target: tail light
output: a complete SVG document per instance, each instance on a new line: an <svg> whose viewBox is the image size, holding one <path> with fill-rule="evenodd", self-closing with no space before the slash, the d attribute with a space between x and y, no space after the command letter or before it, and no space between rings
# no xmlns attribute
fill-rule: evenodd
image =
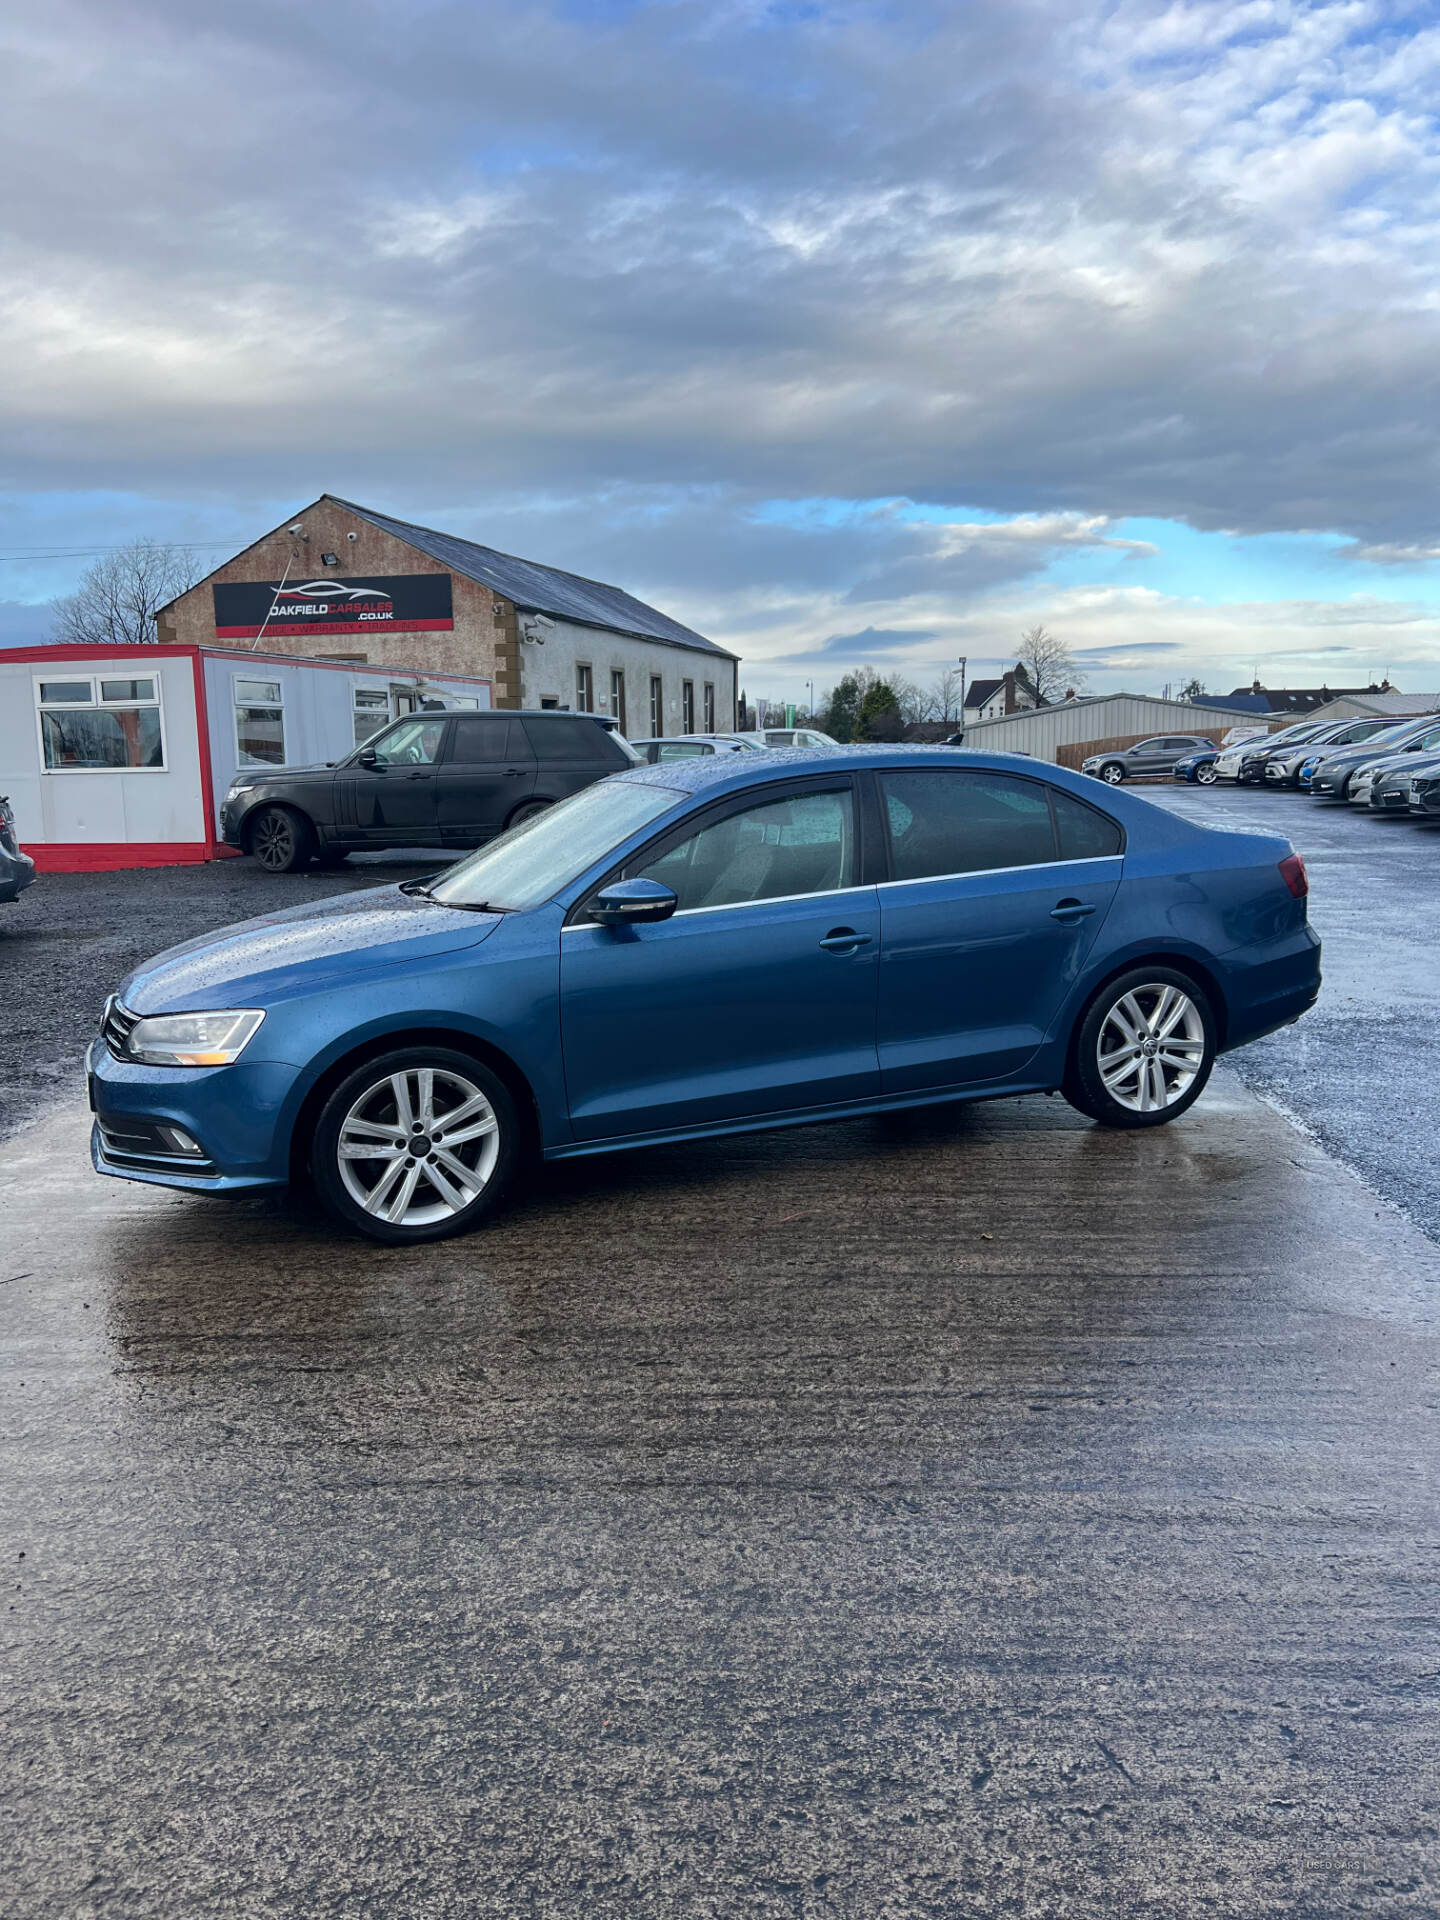
<svg viewBox="0 0 1440 1920"><path fill-rule="evenodd" d="M1280 873L1293 897L1300 899L1308 895L1308 877L1303 857L1297 853L1292 853L1278 863Z"/></svg>

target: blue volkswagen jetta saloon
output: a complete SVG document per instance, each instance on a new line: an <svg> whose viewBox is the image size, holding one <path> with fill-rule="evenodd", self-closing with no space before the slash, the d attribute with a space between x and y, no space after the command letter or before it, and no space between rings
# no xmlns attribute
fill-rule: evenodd
<svg viewBox="0 0 1440 1920"><path fill-rule="evenodd" d="M202 1192L250 1191L308 1178L337 1219L382 1242L424 1242L473 1227L494 1210L527 1155L553 1158L947 1101L1056 1089L1098 1123L1129 1129L1174 1120L1201 1094L1216 1056L1298 1018L1319 993L1319 942L1307 923L1305 866L1282 837L1205 828L1061 769L1000 755L882 748L700 758L627 771L586 789L427 881L413 880L264 916L176 947L131 974L110 1002L90 1057L94 1163L99 1172Z"/></svg>

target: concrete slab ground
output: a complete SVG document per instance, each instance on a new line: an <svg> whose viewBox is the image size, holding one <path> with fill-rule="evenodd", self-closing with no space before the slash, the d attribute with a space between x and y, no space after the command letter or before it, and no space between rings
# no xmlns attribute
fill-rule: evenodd
<svg viewBox="0 0 1440 1920"><path fill-rule="evenodd" d="M80 1108L67 1104L2 1147L0 1565L5 1566L0 1911L13 1916L622 1916L1402 1916L1440 1907L1440 1515L1440 1251L1223 1071L1192 1115L1147 1136L1106 1135L1043 1098L708 1143L556 1169L491 1231L434 1249L398 1252L343 1239L286 1203L200 1201L90 1177Z"/></svg>

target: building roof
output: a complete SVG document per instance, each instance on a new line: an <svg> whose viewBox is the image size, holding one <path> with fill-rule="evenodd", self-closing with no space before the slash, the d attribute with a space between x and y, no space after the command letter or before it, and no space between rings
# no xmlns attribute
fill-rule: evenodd
<svg viewBox="0 0 1440 1920"><path fill-rule="evenodd" d="M1125 691L1118 691L1096 695L1069 697L1041 707L1020 709L1013 713L966 723L967 735L970 729L987 730L1048 721L1081 709L1092 709L1129 701L1166 709L1175 716L1177 733L1196 730L1183 725L1187 716L1196 715L1233 720L1234 709L1228 707L1211 709L1205 701L1184 702L1155 695Z"/></svg>
<svg viewBox="0 0 1440 1920"><path fill-rule="evenodd" d="M1303 717L1339 698L1369 697L1393 690L1373 683L1367 687L1335 688L1291 688L1277 689L1265 687L1256 682L1250 686L1234 689L1230 698L1246 695L1262 696L1270 712Z"/></svg>
<svg viewBox="0 0 1440 1920"><path fill-rule="evenodd" d="M1364 714L1379 716L1397 716L1422 715L1440 708L1440 691L1428 693L1402 694L1392 690L1388 692L1342 695L1332 696L1337 699L1343 698L1363 710Z"/></svg>
<svg viewBox="0 0 1440 1920"><path fill-rule="evenodd" d="M708 653L731 661L739 658L734 654L617 587L494 550L463 538L399 520L332 495L323 496L369 523L420 550L447 567L503 595L522 611L542 613L581 624Z"/></svg>
<svg viewBox="0 0 1440 1920"><path fill-rule="evenodd" d="M965 692L965 709L982 706L1004 688L1003 676L998 678L978 679L971 683Z"/></svg>
<svg viewBox="0 0 1440 1920"><path fill-rule="evenodd" d="M1199 703L1211 707L1243 713L1265 715L1271 711L1269 698L1264 693L1258 694L1248 691L1223 695L1206 694L1199 697Z"/></svg>

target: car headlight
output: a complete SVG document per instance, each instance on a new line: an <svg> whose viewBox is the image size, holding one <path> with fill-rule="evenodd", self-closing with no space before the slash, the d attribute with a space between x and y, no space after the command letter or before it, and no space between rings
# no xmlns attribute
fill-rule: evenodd
<svg viewBox="0 0 1440 1920"><path fill-rule="evenodd" d="M125 1046L126 1055L140 1063L184 1067L211 1067L231 1064L240 1056L264 1020L265 1011L252 1009L175 1014L141 1018L130 1031Z"/></svg>

